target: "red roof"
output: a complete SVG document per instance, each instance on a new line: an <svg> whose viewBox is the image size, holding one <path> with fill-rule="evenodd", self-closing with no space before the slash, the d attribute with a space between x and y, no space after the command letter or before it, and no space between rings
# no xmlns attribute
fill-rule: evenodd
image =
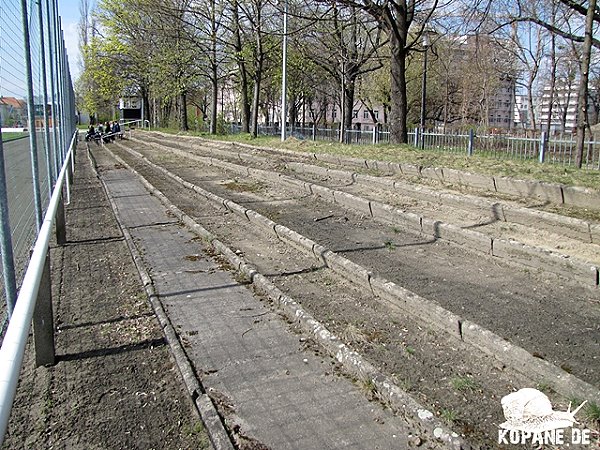
<svg viewBox="0 0 600 450"><path fill-rule="evenodd" d="M18 99L13 97L0 97L0 104L6 105L11 107L16 108L22 109L26 107L26 101L22 99Z"/></svg>

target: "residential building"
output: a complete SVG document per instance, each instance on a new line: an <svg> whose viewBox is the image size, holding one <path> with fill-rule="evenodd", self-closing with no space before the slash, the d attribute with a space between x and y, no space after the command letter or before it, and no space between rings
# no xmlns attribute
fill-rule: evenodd
<svg viewBox="0 0 600 450"><path fill-rule="evenodd" d="M516 94L515 99L513 111L513 121L515 129L526 130L532 127L532 123L530 115L529 98L527 95L521 94Z"/></svg>
<svg viewBox="0 0 600 450"><path fill-rule="evenodd" d="M572 133L577 129L578 89L579 83L574 80L557 80L553 95L549 84L545 85L539 100L538 113L539 124L542 129L546 129L548 125L548 121L551 105L552 107L550 118L550 132L555 133Z"/></svg>
<svg viewBox="0 0 600 450"><path fill-rule="evenodd" d="M18 99L14 97L0 97L0 116L2 119L2 126L6 128L22 128L27 126L27 102L23 99Z"/></svg>

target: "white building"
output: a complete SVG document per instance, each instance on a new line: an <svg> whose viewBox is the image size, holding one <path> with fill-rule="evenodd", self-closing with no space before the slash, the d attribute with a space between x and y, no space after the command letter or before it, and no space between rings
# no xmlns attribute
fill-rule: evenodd
<svg viewBox="0 0 600 450"><path fill-rule="evenodd" d="M549 85L544 86L541 98L539 99L538 116L538 121L542 129L547 128L550 105L552 106L550 121L550 131L554 133L566 132L570 133L575 131L577 127L578 89L578 82L574 80L557 80L554 95L551 95L551 89Z"/></svg>
<svg viewBox="0 0 600 450"><path fill-rule="evenodd" d="M515 96L515 100L513 112L513 121L515 129L519 129L526 130L532 127L530 115L529 100L528 95L518 94Z"/></svg>

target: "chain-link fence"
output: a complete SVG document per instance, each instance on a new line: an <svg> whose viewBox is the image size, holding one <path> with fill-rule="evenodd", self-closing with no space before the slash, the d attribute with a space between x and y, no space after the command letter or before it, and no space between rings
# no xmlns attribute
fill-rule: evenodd
<svg viewBox="0 0 600 450"><path fill-rule="evenodd" d="M0 339L1 343L28 264L32 247L37 237L59 171L76 127L74 97L58 10L57 0L1 0L0 5L0 117L1 133L0 156L0 223L1 264Z"/></svg>

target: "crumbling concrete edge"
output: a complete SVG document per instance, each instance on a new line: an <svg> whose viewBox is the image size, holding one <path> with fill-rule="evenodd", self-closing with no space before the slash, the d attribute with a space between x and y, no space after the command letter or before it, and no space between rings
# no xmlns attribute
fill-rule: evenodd
<svg viewBox="0 0 600 450"><path fill-rule="evenodd" d="M545 361L541 361L523 348L512 344L500 336L447 310L435 302L422 297L392 282L373 274L361 266L282 225L276 223L256 212L243 207L230 200L226 200L190 183L184 182L193 187L195 191L212 201L218 206L224 205L231 211L272 233L284 242L306 252L349 281L373 293L377 299L392 309L406 313L428 326L435 328L467 343L496 358L503 363L509 365L515 370L530 377L534 374L547 383L558 393L568 398L584 397L600 403L600 391L594 386ZM180 177L153 163L136 151L123 147L127 151L174 179L180 181ZM513 352L501 351L498 349L511 349ZM121 159L116 157L125 165L128 165Z"/></svg>
<svg viewBox="0 0 600 450"><path fill-rule="evenodd" d="M88 146L88 156L97 177L100 181L125 240L149 300L171 350L171 354L179 371L188 393L207 431L210 440L215 450L234 450L235 448L230 437L214 404L197 378L191 363L165 310L154 287L153 282L144 265L142 257L128 229L124 226L115 203L109 192L104 180L99 174L96 161Z"/></svg>

